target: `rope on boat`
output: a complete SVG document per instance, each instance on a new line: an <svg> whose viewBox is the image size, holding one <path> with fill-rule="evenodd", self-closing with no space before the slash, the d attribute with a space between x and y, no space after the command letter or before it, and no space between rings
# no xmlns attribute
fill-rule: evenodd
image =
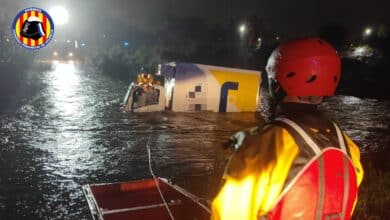
<svg viewBox="0 0 390 220"><path fill-rule="evenodd" d="M152 169L151 159L150 142L151 137L149 134L147 145L148 157L149 165L149 169L150 173L152 176L154 180L159 193L164 205L165 206L167 211L169 215L171 220L174 220L173 214L172 213L161 191L159 184L159 182Z"/></svg>

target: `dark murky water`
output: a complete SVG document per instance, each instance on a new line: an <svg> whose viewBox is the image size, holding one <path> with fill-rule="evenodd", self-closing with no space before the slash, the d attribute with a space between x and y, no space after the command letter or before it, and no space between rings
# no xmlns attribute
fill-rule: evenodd
<svg viewBox="0 0 390 220"><path fill-rule="evenodd" d="M56 64L53 71L33 74L35 82L40 85L37 92L25 95L20 107L13 112L0 116L0 219L89 219L90 217L80 186L89 183L123 181L149 177L146 145L149 135L151 139L152 158L155 174L171 179L191 192L209 199L217 189L227 153L220 147L232 132L255 125L257 119L254 113L227 114L209 113L161 113L123 114L118 112L119 104L126 89L127 85L99 75L90 74L88 70L69 64ZM329 100L322 108L335 118L352 138L358 142L364 151L379 151L389 145L390 102L342 96L338 96ZM262 104L262 110L265 115L268 106Z"/></svg>

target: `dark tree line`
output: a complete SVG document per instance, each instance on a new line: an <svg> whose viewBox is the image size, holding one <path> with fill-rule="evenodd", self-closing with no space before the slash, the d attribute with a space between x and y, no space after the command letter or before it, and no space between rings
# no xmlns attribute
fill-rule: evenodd
<svg viewBox="0 0 390 220"><path fill-rule="evenodd" d="M210 24L200 18L192 17L172 17L162 22L158 29L148 32L143 32L134 28L125 33L121 33L121 36L111 36L111 41L117 42L126 37L130 40L128 46L118 45L109 45L90 60L99 72L119 78L127 82L132 81L141 70L154 73L158 64L172 61L197 63L258 70L262 71L263 84L267 87L267 80L265 72L266 61L271 52L280 43L289 37L277 36L264 24L260 18L254 16L240 21L233 21L228 25L220 25ZM389 38L386 31L387 26L383 26L381 31L367 39L355 42L355 45L362 44L367 44L376 49L381 56L369 58L368 62L361 60L343 57L343 76L338 93L360 96L377 97L386 97L390 94L384 82L388 81L389 77L386 73L389 68ZM317 36L327 40L338 50L342 53L349 48L348 34L345 28L338 24L324 24L319 27ZM242 22L247 26L245 32L240 33L238 28ZM364 87L370 88L363 91ZM103 42L98 44L105 45Z"/></svg>
<svg viewBox="0 0 390 220"><path fill-rule="evenodd" d="M173 17L167 21L163 22L159 29L152 32L142 32L138 30L129 30L129 46L116 45L104 50L93 57L92 62L95 67L103 73L118 77L127 81L134 79L136 74L142 69L153 73L159 63L174 61L179 62L189 62L213 65L262 70L265 65L266 58L277 43L274 38L267 38L263 25L260 19L256 17L246 20L247 29L244 34L240 34L237 29L239 24L237 21L225 26L213 24L209 24L204 20L195 17L175 18ZM260 46L258 39L262 35L262 42ZM116 42L120 41L118 36Z"/></svg>
<svg viewBox="0 0 390 220"><path fill-rule="evenodd" d="M327 24L320 27L319 32L319 36L327 40L335 46L341 53L351 51L360 46L364 46L369 48L373 51L372 55L364 57L360 57L342 56L342 76L338 92L340 94L347 94L362 97L385 98L390 98L390 90L388 85L387 85L390 79L388 72L390 68L390 40L388 32L388 25L384 25L384 24L373 27L373 33L369 36L364 36L358 35L357 40L347 42L347 32L345 28L337 24Z"/></svg>

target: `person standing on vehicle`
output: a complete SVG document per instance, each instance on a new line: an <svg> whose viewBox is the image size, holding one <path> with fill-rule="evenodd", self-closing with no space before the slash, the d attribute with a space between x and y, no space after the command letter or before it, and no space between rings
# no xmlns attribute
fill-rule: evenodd
<svg viewBox="0 0 390 220"><path fill-rule="evenodd" d="M139 75L138 73L137 80L137 84L140 85L148 85L149 81L148 80L147 74L145 73L140 73Z"/></svg>
<svg viewBox="0 0 390 220"><path fill-rule="evenodd" d="M236 150L229 162L224 177L225 183L212 203L212 219L238 219L242 220L251 219L301 219L305 220L342 219L350 219L356 204L358 188L363 178L363 171L360 161L360 150L347 135L341 131L338 125L323 114L317 108L325 96L333 96L340 79L341 62L336 50L326 41L316 38L307 38L288 42L279 46L270 56L266 69L268 74L270 91L276 106L274 118L255 132L245 133L241 132L234 136L237 141L235 145Z"/></svg>

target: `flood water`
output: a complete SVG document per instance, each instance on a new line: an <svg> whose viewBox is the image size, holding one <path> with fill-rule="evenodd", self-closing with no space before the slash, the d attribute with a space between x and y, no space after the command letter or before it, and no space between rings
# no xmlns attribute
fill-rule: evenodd
<svg viewBox="0 0 390 220"><path fill-rule="evenodd" d="M253 113L231 113L227 114L209 113L158 113L124 114L118 111L119 105L127 88L126 84L103 76L94 74L87 68L65 63L58 63L53 66L53 70L42 72L31 71L29 79L38 88L20 95L20 101L16 109L8 111L0 116L0 219L90 219L89 211L81 189L83 184L123 181L150 177L146 144L150 136L151 155L154 173L169 179L193 193L207 199L211 198L217 190L226 159L229 155L229 151L223 149L222 145L234 131L254 126L260 118ZM389 145L390 101L363 99L347 96L338 96L330 99L321 108L338 121L344 130L361 145L363 152L380 151ZM262 115L267 115L268 107L265 100L261 105Z"/></svg>

